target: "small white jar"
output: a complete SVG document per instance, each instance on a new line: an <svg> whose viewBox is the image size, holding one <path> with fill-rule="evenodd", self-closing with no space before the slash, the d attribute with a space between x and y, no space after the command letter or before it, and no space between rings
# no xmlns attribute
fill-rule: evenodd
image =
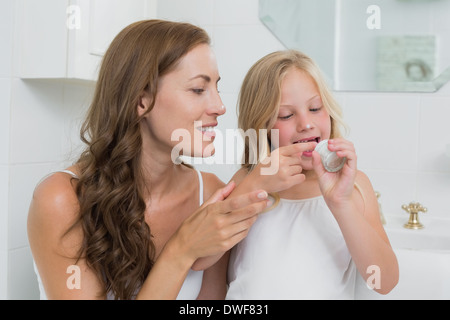
<svg viewBox="0 0 450 320"><path fill-rule="evenodd" d="M342 169L346 161L346 157L341 158L337 156L336 152L333 152L328 149L328 140L323 140L315 147L315 151L317 151L320 155L322 163L325 169L329 172L336 172Z"/></svg>

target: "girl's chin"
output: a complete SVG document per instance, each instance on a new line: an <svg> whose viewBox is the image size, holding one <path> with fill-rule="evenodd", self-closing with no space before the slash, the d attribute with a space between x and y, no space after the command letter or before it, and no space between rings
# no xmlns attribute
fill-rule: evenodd
<svg viewBox="0 0 450 320"><path fill-rule="evenodd" d="M301 162L302 171L308 171L313 170L312 157L303 157L302 155L302 164Z"/></svg>

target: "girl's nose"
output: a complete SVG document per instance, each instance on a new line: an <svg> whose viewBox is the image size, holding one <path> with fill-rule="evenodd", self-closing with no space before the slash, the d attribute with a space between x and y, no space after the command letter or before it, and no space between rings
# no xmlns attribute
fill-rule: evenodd
<svg viewBox="0 0 450 320"><path fill-rule="evenodd" d="M309 120L311 119L305 118L301 119L300 119L297 126L297 130L300 131L298 132L311 129L313 126L313 125Z"/></svg>

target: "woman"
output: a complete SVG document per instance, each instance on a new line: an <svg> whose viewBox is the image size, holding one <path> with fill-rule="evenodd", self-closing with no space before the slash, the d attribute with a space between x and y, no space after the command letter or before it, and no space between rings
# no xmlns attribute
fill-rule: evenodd
<svg viewBox="0 0 450 320"><path fill-rule="evenodd" d="M55 299L90 299L101 298L130 299L169 299L180 298L219 299L225 296L226 255L220 260L225 252L244 237L258 214L266 207L267 192L259 190L231 199L226 199L234 188L233 182L226 186L214 175L200 172L173 159L173 150L185 156L206 156L205 150L211 150L217 120L225 111L217 89L219 78L215 57L209 45L210 39L204 30L189 24L157 20L135 22L118 34L111 44L103 59L94 97L81 131L86 148L76 163L66 170L52 174L41 182L36 188L30 208L28 222L28 235L38 277L41 282L41 297ZM181 142L173 141L172 134L177 128L186 133ZM205 198L207 202L199 208Z"/></svg>

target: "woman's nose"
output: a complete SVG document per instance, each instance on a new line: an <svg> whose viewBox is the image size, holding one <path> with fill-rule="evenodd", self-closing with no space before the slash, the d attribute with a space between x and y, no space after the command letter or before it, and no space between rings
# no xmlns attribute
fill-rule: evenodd
<svg viewBox="0 0 450 320"><path fill-rule="evenodd" d="M220 97L219 96L217 100L216 98L209 109L208 108L209 113L219 116L223 115L226 111L226 108L223 103Z"/></svg>

